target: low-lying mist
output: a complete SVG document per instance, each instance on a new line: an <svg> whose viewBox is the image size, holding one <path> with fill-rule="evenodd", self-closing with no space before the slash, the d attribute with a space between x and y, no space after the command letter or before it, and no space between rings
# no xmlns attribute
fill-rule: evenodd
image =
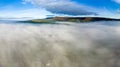
<svg viewBox="0 0 120 67"><path fill-rule="evenodd" d="M51 24L3 24L5 23L0 24L0 67L120 67L120 22L108 22L102 21L104 22L84 23L71 23Z"/></svg>

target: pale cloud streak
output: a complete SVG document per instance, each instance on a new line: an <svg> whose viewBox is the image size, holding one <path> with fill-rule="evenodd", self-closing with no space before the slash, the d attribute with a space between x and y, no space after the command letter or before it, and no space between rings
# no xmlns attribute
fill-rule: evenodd
<svg viewBox="0 0 120 67"><path fill-rule="evenodd" d="M113 0L117 3L120 4L120 0Z"/></svg>
<svg viewBox="0 0 120 67"><path fill-rule="evenodd" d="M10 10L5 9L0 11L0 17L5 18L20 18L24 17L35 18L45 18L47 16L45 15L51 14L53 14L43 9L34 8L28 9L30 8L26 9L22 9L18 10L14 9Z"/></svg>

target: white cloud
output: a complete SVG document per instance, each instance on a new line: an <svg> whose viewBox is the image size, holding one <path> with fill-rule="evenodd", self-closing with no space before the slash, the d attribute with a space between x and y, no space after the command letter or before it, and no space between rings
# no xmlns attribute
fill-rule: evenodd
<svg viewBox="0 0 120 67"><path fill-rule="evenodd" d="M120 4L120 0L114 0L115 2Z"/></svg>
<svg viewBox="0 0 120 67"><path fill-rule="evenodd" d="M93 8L83 5L81 5L73 1L69 0L22 0L26 2L31 2L33 4L44 8L49 11L53 13L62 14L76 15L84 15L97 14L95 12L89 11L93 9Z"/></svg>

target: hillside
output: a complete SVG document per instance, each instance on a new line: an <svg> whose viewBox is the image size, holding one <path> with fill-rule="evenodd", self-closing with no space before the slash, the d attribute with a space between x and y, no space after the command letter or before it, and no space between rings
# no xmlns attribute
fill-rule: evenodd
<svg viewBox="0 0 120 67"><path fill-rule="evenodd" d="M39 19L35 19L26 21L22 21L22 22L27 23L48 23L46 24L51 23L56 23L57 21L66 22L82 22L80 23L85 22L89 22L102 21L120 21L120 19L109 18L99 17L50 17L52 18ZM20 20L20 22L21 22L21 21Z"/></svg>
<svg viewBox="0 0 120 67"><path fill-rule="evenodd" d="M65 21L78 22L78 21L81 22L85 22L98 21L120 21L120 19L109 18L99 17L53 17L54 20L59 21Z"/></svg>

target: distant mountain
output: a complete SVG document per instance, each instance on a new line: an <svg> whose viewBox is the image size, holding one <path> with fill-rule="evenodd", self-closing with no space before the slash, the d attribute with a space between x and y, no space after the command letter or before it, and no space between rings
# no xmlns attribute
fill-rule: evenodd
<svg viewBox="0 0 120 67"><path fill-rule="evenodd" d="M35 19L23 21L19 21L21 22L28 23L56 23L56 21L69 22L88 22L101 21L120 21L120 19L109 18L99 17L62 17L59 16L55 17L50 17L43 19Z"/></svg>
<svg viewBox="0 0 120 67"><path fill-rule="evenodd" d="M120 21L120 19L109 18L99 17L53 17L54 20L59 21L64 21L77 22L90 22L93 21L91 22L96 21Z"/></svg>

